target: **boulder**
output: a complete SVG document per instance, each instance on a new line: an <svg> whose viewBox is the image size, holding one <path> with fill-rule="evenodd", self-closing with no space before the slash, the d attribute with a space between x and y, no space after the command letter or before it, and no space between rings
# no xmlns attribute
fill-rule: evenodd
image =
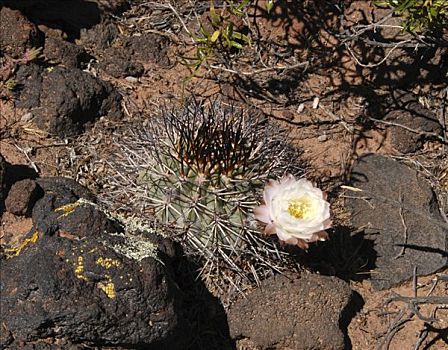
<svg viewBox="0 0 448 350"><path fill-rule="evenodd" d="M183 349L189 340L183 309L183 298L170 276L169 271L173 252L172 243L149 232L143 234L131 234L108 213L89 200L94 196L84 188L72 180L61 178L44 178L36 180L45 193L33 208L33 228L20 246L7 249L2 253L0 266L1 324L0 348L19 349L30 347L56 349L58 344L67 344L65 348L70 348L69 344L82 344L94 347L113 346L126 348Z"/></svg>
<svg viewBox="0 0 448 350"><path fill-rule="evenodd" d="M381 155L373 154L361 158L353 167L351 185L361 190L351 194L346 203L351 213L353 227L364 230L366 238L372 239L377 253L376 266L372 274L371 281L374 288L379 289L387 289L411 278L416 266L418 275L428 275L447 265L447 248L448 226L441 216L436 197L429 183L415 171L393 159Z"/></svg>
<svg viewBox="0 0 448 350"><path fill-rule="evenodd" d="M122 115L121 106L121 96L110 83L101 80L81 70L74 68L56 67L49 71L44 71L34 65L20 67L16 75L17 81L23 85L18 104L20 108L34 109L36 125L43 130L63 138L81 133L86 125L93 122L103 115L119 119Z"/></svg>
<svg viewBox="0 0 448 350"><path fill-rule="evenodd" d="M241 299L232 305L228 312L229 326L232 337L236 339L247 338L256 346L262 349L296 350L307 349L345 349L345 336L340 327L344 309L348 306L351 298L352 292L347 283L334 277L321 276L312 274L304 274L300 277L280 275L272 277L262 282L259 288L254 291L245 298Z"/></svg>

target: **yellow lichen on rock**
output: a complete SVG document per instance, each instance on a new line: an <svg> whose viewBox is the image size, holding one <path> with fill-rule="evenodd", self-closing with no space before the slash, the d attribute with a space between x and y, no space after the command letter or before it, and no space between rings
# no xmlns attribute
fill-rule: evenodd
<svg viewBox="0 0 448 350"><path fill-rule="evenodd" d="M77 263L75 266L75 271L74 269L75 275L76 277L83 280L88 281L88 279L85 275L84 277L84 266L83 257L81 256L80 255L77 259Z"/></svg>
<svg viewBox="0 0 448 350"><path fill-rule="evenodd" d="M5 251L7 258L10 258L19 255L23 249L31 243L36 243L39 237L38 231L36 230L31 237L24 240L19 246L15 248L5 249Z"/></svg>
<svg viewBox="0 0 448 350"><path fill-rule="evenodd" d="M113 299L116 297L115 286L110 275L106 275L107 280L105 283L101 282L98 283L97 286L100 289L105 293L108 298Z"/></svg>
<svg viewBox="0 0 448 350"><path fill-rule="evenodd" d="M61 211L64 213L59 216L58 215L58 219L66 216L70 214L80 205L79 201L76 202L67 204L55 209L54 212Z"/></svg>
<svg viewBox="0 0 448 350"><path fill-rule="evenodd" d="M98 282L96 286L105 293L108 298L113 300L116 296L115 287L112 278L109 274L105 274L104 276L105 282ZM115 259L100 257L96 259L96 264L104 269L117 268L121 266L121 262ZM85 275L85 269L84 260L83 256L78 256L75 266L74 272L76 277L83 280L88 282L89 280Z"/></svg>
<svg viewBox="0 0 448 350"><path fill-rule="evenodd" d="M117 268L121 267L121 263L120 261L116 259L99 257L96 261L96 264L99 266L109 269L113 267Z"/></svg>

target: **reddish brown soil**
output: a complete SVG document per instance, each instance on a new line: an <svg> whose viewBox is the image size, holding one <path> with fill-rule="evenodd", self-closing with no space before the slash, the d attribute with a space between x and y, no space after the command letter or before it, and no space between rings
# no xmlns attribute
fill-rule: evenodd
<svg viewBox="0 0 448 350"><path fill-rule="evenodd" d="M349 223L339 188L344 182L354 158L370 152L404 157L432 182L442 204L448 205L448 160L446 147L437 140L427 141L418 154L402 155L393 148L389 129L382 123L375 124L368 120L376 106L376 101L409 77L409 70L393 68L408 51L398 49L380 66L372 68L362 67L354 60L353 53L364 63L377 63L384 57L384 50L350 42L352 54L334 34L343 28L380 19L384 12L363 1L347 2L344 24L339 23L335 8L323 2L305 2L300 6L290 2L286 10L277 8L272 16L262 17L259 9L252 14L256 20L257 35L265 40L265 46L246 48L229 69L248 72L264 68L259 64L256 68L250 67L254 57L260 54L267 66L289 66L301 61L312 60L305 75L302 70L267 70L258 74L242 76L220 69L201 69L197 76L185 82L184 78L191 74L185 66L176 61L183 54L194 53L190 38L179 30L163 31L150 27L158 15L143 6L135 6L116 20L121 35L126 38L140 31L151 30L170 39L168 54L172 64L163 67L154 62L143 62L145 74L136 80L112 77L94 67L90 71L109 81L123 94L124 120L116 122L103 118L82 136L63 140L50 136L22 117L26 112L15 107L14 99L4 90L0 90L0 105L1 153L9 163L26 165L37 170L40 176L57 175L70 176L87 185L95 183L93 176L101 176L101 169L90 169L90 158L101 156L82 144L86 140L96 140L97 152L106 152L112 132L117 125L123 125L128 120L145 119L165 103L178 103L186 95L193 93L202 97L225 96L258 108L291 131L291 141L303 151L303 160L307 163L308 177L332 192L335 222ZM388 291L372 291L367 280L350 284L362 296L365 304L349 325L348 332L353 350L374 349L384 344L390 325L399 310L405 307L402 303L394 302L385 307L385 300L393 293L410 296L413 292L412 281ZM400 87L429 101L431 110L438 111L445 92L443 84L428 78L443 52L439 51L412 81ZM31 220L4 213L1 219L0 243L16 243L31 227ZM413 318L391 338L389 350L413 349L425 322ZM436 333L430 333L425 341L433 349L448 349L442 338L434 340ZM436 274L419 279L419 296L426 293ZM260 88L258 95L243 88L240 79L251 78ZM445 309L436 313L440 321L433 325L446 331L448 325L448 314ZM433 295L447 295L447 283L440 282ZM253 349L246 339L238 343L238 349ZM429 315L434 307L426 304L421 310L422 314ZM192 16L185 24L193 29L196 23ZM270 88L273 79L279 79L278 87ZM218 57L214 65L222 67L219 61L226 58ZM391 37L395 33L382 31L385 37ZM287 51L283 59L275 51ZM102 49L94 48L92 54L98 54ZM317 97L318 105L313 108L313 102ZM169 11L162 11L167 20ZM412 61L411 55L402 59ZM173 19L172 26L179 24ZM182 9L184 1L177 6Z"/></svg>

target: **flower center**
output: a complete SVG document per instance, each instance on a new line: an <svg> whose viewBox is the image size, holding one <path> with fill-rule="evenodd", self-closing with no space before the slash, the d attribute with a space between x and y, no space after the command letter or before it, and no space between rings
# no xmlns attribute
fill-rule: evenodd
<svg viewBox="0 0 448 350"><path fill-rule="evenodd" d="M302 198L298 199L293 199L288 202L288 213L292 216L297 219L307 219L311 216L312 212L312 204L310 200L306 198Z"/></svg>

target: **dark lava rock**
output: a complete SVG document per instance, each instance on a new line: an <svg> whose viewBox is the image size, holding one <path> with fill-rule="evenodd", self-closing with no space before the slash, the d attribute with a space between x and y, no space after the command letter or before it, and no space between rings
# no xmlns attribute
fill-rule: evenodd
<svg viewBox="0 0 448 350"><path fill-rule="evenodd" d="M29 64L25 65L20 65L15 75L14 80L21 86L25 88L20 92L20 101L17 102L19 107L31 109L39 106L41 97L42 89L42 83L44 71L43 67L35 64Z"/></svg>
<svg viewBox="0 0 448 350"><path fill-rule="evenodd" d="M13 184L9 192L5 202L5 206L7 211L15 215L28 216L30 215L33 207L37 200L43 195L43 191L40 187L34 180L30 179L24 179Z"/></svg>
<svg viewBox="0 0 448 350"><path fill-rule="evenodd" d="M72 235L83 238L97 235L102 232L121 232L121 227L115 222L109 219L107 215L103 212L95 209L95 207L90 205L81 205L78 199L67 200L71 197L63 197L48 191L43 198L38 201L34 207L32 217L36 227L39 231L52 235L59 232L67 232ZM76 215L71 214L75 211Z"/></svg>
<svg viewBox="0 0 448 350"><path fill-rule="evenodd" d="M10 335L16 343L20 341L29 342L47 338L66 338L71 341L105 345L149 346L154 345L154 350L167 346L171 349L183 348L173 345L185 338L185 334L176 333L181 326L175 310L176 294L166 275L163 265L154 258L148 256L142 260L132 259L114 250L114 245L125 244L125 238L116 236L114 241L104 236L89 240L81 240L44 235L17 256L3 261L1 266L2 278L0 282L1 297L1 309L2 333ZM10 341L6 340L0 347L7 345Z"/></svg>
<svg viewBox="0 0 448 350"><path fill-rule="evenodd" d="M131 55L127 52L117 48L110 48L105 51L105 58L101 61L100 66L105 72L116 78L131 76L137 77L141 76L144 72L144 68L142 64L137 62L132 62Z"/></svg>
<svg viewBox="0 0 448 350"><path fill-rule="evenodd" d="M169 241L160 242L160 238L153 239L151 233L145 233L145 238L117 232L117 223L92 203L80 200L68 203L63 209L54 208L70 199L75 199L80 193L80 188L64 186L68 181L57 179L40 179L46 191L44 197L38 201L33 211L34 228L29 234L27 242L17 254L1 261L0 302L2 331L0 337L0 348L20 349L27 347L57 349L60 342L83 344L90 346L121 346L125 348L184 349L189 339L185 331L185 323L181 312L183 300L168 275L171 261L158 255L158 244L167 253L175 250L167 248ZM42 341L51 340L57 345L43 346ZM51 232L40 229L51 226L55 229ZM62 189L60 194L52 192L56 188ZM103 222L98 225L95 220Z"/></svg>
<svg viewBox="0 0 448 350"><path fill-rule="evenodd" d="M108 13L117 14L121 13L126 10L130 8L130 4L128 0L93 0L94 2L98 4L98 6L102 13Z"/></svg>
<svg viewBox="0 0 448 350"><path fill-rule="evenodd" d="M14 58L21 58L26 51L28 49L41 47L43 43L43 37L35 25L26 18L18 11L12 10L6 7L2 7L0 10L0 51L5 53Z"/></svg>
<svg viewBox="0 0 448 350"><path fill-rule="evenodd" d="M61 67L57 67L50 71L44 71L38 75L39 68L20 67L16 77L19 83L24 86L17 106L24 108L34 109L35 121L38 127L60 137L72 136L80 133L86 124L106 114L111 117L122 117L120 103L122 98L114 89L112 85L78 69L68 69Z"/></svg>
<svg viewBox="0 0 448 350"><path fill-rule="evenodd" d="M45 45L43 53L48 60L53 64L61 64L68 68L81 68L82 64L88 62L91 58L83 48L75 44L57 38L47 37L45 41Z"/></svg>
<svg viewBox="0 0 448 350"><path fill-rule="evenodd" d="M96 197L91 192L91 191L74 180L70 178L64 177L44 177L36 179L36 180L40 187L44 190L46 194L49 193L57 194L57 198L63 198L54 204L57 205L64 205L80 198L83 198L87 200L92 202L96 202Z"/></svg>
<svg viewBox="0 0 448 350"><path fill-rule="evenodd" d="M3 209L3 202L5 198L5 192L4 194L5 188L5 183L6 165L6 161L2 155L0 153L0 214L2 213Z"/></svg>
<svg viewBox="0 0 448 350"><path fill-rule="evenodd" d="M129 8L131 3L127 0L93 0L89 1L69 0L19 0L0 0L0 6L4 4L10 8L20 11L34 22L49 27L56 27L64 32L71 40L79 38L80 30L91 28L106 18L111 14L117 15Z"/></svg>
<svg viewBox="0 0 448 350"><path fill-rule="evenodd" d="M169 41L166 37L162 36L152 33L146 33L139 36L133 36L126 39L124 46L126 47L123 49L129 51L132 56L137 59L143 62L153 62L166 67L170 65L170 61L168 57L168 51Z"/></svg>
<svg viewBox="0 0 448 350"><path fill-rule="evenodd" d="M412 102L405 107L405 109L396 110L392 111L386 115L385 120L397 124L404 126L419 132L412 132L402 127L396 126L391 126L392 144L396 149L402 153L409 153L418 151L422 147L425 140L432 137L428 134L442 135L442 128L438 121L436 116L429 110L425 108L418 102Z"/></svg>
<svg viewBox="0 0 448 350"><path fill-rule="evenodd" d="M95 47L101 50L108 48L119 36L119 32L116 25L112 23L106 23L104 22L88 30L84 28L81 32L81 40L83 44L91 47Z"/></svg>
<svg viewBox="0 0 448 350"><path fill-rule="evenodd" d="M344 335L339 326L343 311L349 303L352 294L351 290L345 282L336 278L309 274L299 278L292 276L275 276L264 281L261 286L245 298L240 300L233 304L228 312L229 326L232 338L249 338L255 345L265 349L345 349Z"/></svg>
<svg viewBox="0 0 448 350"><path fill-rule="evenodd" d="M372 274L371 282L374 288L379 289L389 288L412 277L415 266L419 275L426 275L434 272L447 265L448 226L441 217L435 195L427 181L419 177L417 172L394 160L380 155L368 155L358 161L353 168L352 177L352 185L363 190L356 196L360 199L352 198L347 199L347 205L352 215L352 224L358 228L364 228L366 236L374 241L374 247L377 252L376 268Z"/></svg>
<svg viewBox="0 0 448 350"><path fill-rule="evenodd" d="M13 0L2 0L0 2L13 9L20 10L24 15L33 20L34 23L44 24L50 26L60 28L72 38L79 37L79 32L81 28L89 28L101 21L101 13L97 3L90 1L66 0L62 1L58 0L23 0L19 1Z"/></svg>
<svg viewBox="0 0 448 350"><path fill-rule="evenodd" d="M68 178L60 177L40 178L36 180L37 182L44 191L44 195L35 205L32 212L33 222L38 230L46 234L53 234L61 231L68 232L72 235L83 238L103 232L120 232L121 229L117 223L107 217L105 213L98 210L92 205L78 205L77 201L80 199L94 203L95 197L90 191L73 180Z"/></svg>

